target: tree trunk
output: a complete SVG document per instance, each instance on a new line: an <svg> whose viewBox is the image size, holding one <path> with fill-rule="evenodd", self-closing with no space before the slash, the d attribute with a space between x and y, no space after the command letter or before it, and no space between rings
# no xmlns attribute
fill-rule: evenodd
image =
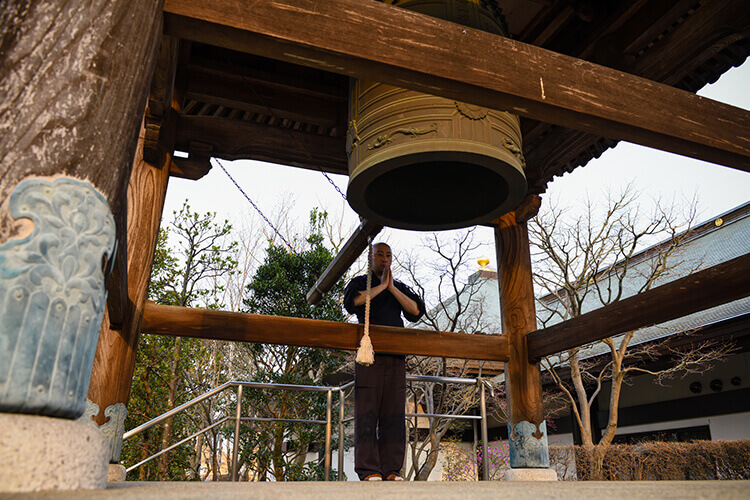
<svg viewBox="0 0 750 500"><path fill-rule="evenodd" d="M277 482L285 481L285 469L282 455L283 453L282 446L283 448L283 426L280 424L276 424L274 431L274 440L272 458L274 469L274 476Z"/></svg>
<svg viewBox="0 0 750 500"><path fill-rule="evenodd" d="M144 460L150 456L149 452L150 440L150 429L143 432L141 439L141 445L140 458L139 462ZM146 466L142 465L139 469L139 481L146 481Z"/></svg>
<svg viewBox="0 0 750 500"><path fill-rule="evenodd" d="M172 357L172 361L170 369L170 380L167 407L167 412L175 407L178 378L178 374L181 345L181 338L177 337L173 348ZM173 417L166 420L164 427L161 444L163 450L169 446L172 436L173 422ZM159 468L161 480L169 480L168 461L170 453L164 453L160 458L160 463Z"/></svg>
<svg viewBox="0 0 750 500"><path fill-rule="evenodd" d="M415 478L418 481L427 481L430 475L437 463L439 453L440 441L440 437L436 436L435 433L430 433L429 437L430 443L430 449L427 458L423 464L419 469L419 471Z"/></svg>

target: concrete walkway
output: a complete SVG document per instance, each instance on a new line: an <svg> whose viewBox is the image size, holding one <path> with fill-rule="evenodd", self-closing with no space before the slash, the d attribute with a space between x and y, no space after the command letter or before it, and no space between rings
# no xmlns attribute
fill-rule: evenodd
<svg viewBox="0 0 750 500"><path fill-rule="evenodd" d="M306 499L345 500L388 500L393 499L416 500L466 500L511 498L515 500L567 499L574 500L589 499L605 500L678 499L750 499L750 481L673 481L645 482L446 482L362 483L358 482L330 483L297 482L293 483L199 483L192 482L110 483L108 490L92 491L69 491L0 495L1 498L68 499L184 499L217 500L221 499L286 500Z"/></svg>

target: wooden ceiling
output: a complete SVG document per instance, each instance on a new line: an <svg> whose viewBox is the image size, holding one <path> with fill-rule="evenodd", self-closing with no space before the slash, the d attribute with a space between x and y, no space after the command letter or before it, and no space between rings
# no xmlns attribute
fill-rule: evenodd
<svg viewBox="0 0 750 500"><path fill-rule="evenodd" d="M245 53L203 43L182 41L177 62L176 94L184 98L175 127L175 149L189 153L189 159L176 159L171 174L197 179L209 170L208 158L260 160L347 175L346 149L348 76ZM692 92L712 82L731 67L741 65L750 52L750 10L742 0L484 0L489 5L503 10L513 39ZM542 193L552 178L581 166L617 143L612 139L523 117L522 127L530 193Z"/></svg>

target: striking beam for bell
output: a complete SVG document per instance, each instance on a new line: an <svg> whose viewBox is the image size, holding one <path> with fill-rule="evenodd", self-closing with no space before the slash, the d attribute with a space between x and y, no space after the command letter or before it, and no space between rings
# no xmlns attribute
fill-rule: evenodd
<svg viewBox="0 0 750 500"><path fill-rule="evenodd" d="M519 118L512 114L374 82L353 79L350 91L349 122L347 145L350 178L347 197L352 208L366 219L386 226L414 230L445 230L485 223L512 210L522 202L527 192ZM501 15L488 10L477 0L407 0L398 2L398 6L504 36L508 33Z"/></svg>

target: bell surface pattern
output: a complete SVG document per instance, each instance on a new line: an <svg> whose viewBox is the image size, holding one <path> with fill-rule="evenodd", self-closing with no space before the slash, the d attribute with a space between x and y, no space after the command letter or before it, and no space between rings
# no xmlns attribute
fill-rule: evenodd
<svg viewBox="0 0 750 500"><path fill-rule="evenodd" d="M439 230L460 228L492 220L518 206L527 192L519 119L513 114L375 82L352 80L350 91L348 149L350 178L347 196L351 207L366 219L391 227L415 230ZM505 34L502 23L478 1L460 0L413 0L398 2L386 2L498 34Z"/></svg>

